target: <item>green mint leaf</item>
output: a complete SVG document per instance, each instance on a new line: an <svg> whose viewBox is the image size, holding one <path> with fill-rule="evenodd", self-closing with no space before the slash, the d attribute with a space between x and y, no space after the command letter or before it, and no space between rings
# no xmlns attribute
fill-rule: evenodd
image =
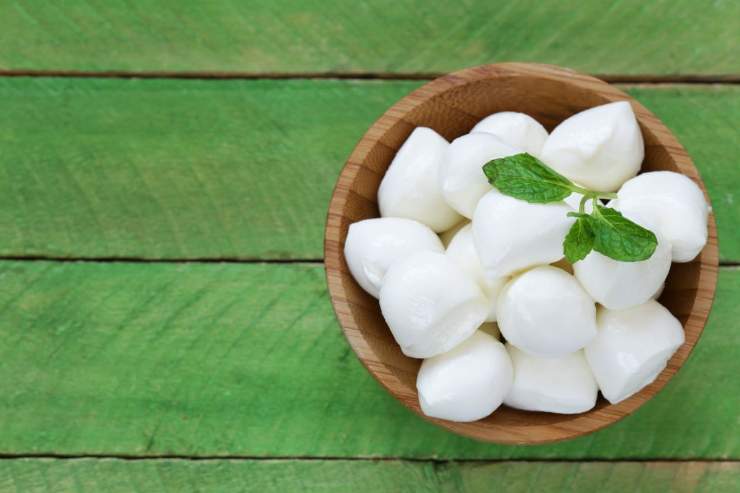
<svg viewBox="0 0 740 493"><path fill-rule="evenodd" d="M530 154L522 153L490 161L483 166L483 171L489 182L503 194L532 203L547 203L561 201L575 191L594 201L594 210L590 216L582 212L568 212L568 216L577 218L563 242L564 253L569 262L574 263L585 258L591 250L595 250L615 260L630 262L646 260L651 257L657 245L657 238L652 232L627 219L618 211L596 204L596 197L612 197L614 194L588 190L577 186Z"/></svg>
<svg viewBox="0 0 740 493"><path fill-rule="evenodd" d="M577 219L570 229L563 242L564 252L566 259L572 264L580 260L584 259L593 248L595 239L594 234L589 224L590 216L582 216Z"/></svg>
<svg viewBox="0 0 740 493"><path fill-rule="evenodd" d="M615 260L628 262L641 261L650 258L657 245L657 239L654 233L625 218L619 211L599 205L595 205L594 211L588 220L589 226L594 236L593 249Z"/></svg>
<svg viewBox="0 0 740 493"><path fill-rule="evenodd" d="M502 158L493 160L483 166L483 170L489 182L503 194L532 203L546 203L560 201L569 196L575 187L569 180L548 167L537 158L527 153L522 153Z"/></svg>

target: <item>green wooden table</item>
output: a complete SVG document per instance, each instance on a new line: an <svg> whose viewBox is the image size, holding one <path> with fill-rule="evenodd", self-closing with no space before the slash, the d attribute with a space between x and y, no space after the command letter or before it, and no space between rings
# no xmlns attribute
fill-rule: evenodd
<svg viewBox="0 0 740 493"><path fill-rule="evenodd" d="M277 491L584 491L740 491L740 484L740 174L740 1L469 1L465 2L301 0L263 1L6 0L0 8L0 491ZM389 105L434 75L466 66L508 60L547 62L594 73L616 82L663 119L692 154L711 196L719 228L722 268L710 323L688 363L666 389L634 415L601 432L564 443L532 447L495 446L458 437L420 420L387 395L360 366L341 334L329 304L322 267L322 238L325 213L335 179L354 143Z"/></svg>

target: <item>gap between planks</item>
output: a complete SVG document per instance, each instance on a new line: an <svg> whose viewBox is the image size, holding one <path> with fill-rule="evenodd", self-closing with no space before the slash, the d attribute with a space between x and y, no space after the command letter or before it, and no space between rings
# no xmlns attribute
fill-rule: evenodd
<svg viewBox="0 0 740 493"><path fill-rule="evenodd" d="M395 73L377 72L238 72L202 71L120 71L116 70L102 71L42 70L0 69L0 77L45 77L68 78L115 78L128 79L132 78L151 79L158 79L249 80L335 79L358 80L429 80L442 76L443 72ZM645 74L631 75L609 74L595 74L596 77L611 83L656 85L663 84L740 84L740 74L726 74L706 75L694 74L672 75L657 75Z"/></svg>
<svg viewBox="0 0 740 493"><path fill-rule="evenodd" d="M317 462L337 461L356 462L399 462L445 464L480 464L533 463L563 464L572 463L660 463L666 464L695 463L732 464L740 464L740 459L682 458L661 458L595 459L584 458L572 459L553 458L523 459L479 459L473 458L447 459L394 456L388 457L358 456L351 457L333 456L261 456L239 455L209 455L197 456L168 454L141 456L121 454L64 454L42 453L14 454L0 453L0 461L7 460L32 459L61 460L117 460L133 462L167 460L188 462L221 461L294 461Z"/></svg>
<svg viewBox="0 0 740 493"><path fill-rule="evenodd" d="M117 256L103 257L68 257L44 255L0 255L0 261L29 262L92 263L129 263L136 264L157 263L170 264L191 263L214 264L228 263L235 264L323 264L323 258L301 258L279 259L243 258L225 257L221 258L203 257L188 257L156 258Z"/></svg>
<svg viewBox="0 0 740 493"><path fill-rule="evenodd" d="M121 263L144 264L184 264L188 263L215 264L324 264L324 258L302 258L280 259L241 258L227 257L220 258L204 257L187 257L157 258L117 256L103 257L68 257L44 255L0 255L0 261L27 262L89 263ZM731 268L740 267L740 261L720 261L718 266Z"/></svg>

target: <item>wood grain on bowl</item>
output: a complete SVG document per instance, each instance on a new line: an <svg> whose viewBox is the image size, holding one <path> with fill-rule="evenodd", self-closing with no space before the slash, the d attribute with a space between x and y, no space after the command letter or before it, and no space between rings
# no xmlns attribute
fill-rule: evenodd
<svg viewBox="0 0 740 493"><path fill-rule="evenodd" d="M421 361L404 356L383 320L377 301L359 287L350 274L343 256L343 246L349 224L359 220L378 216L376 193L381 179L397 150L416 126L429 126L450 140L465 134L483 117L498 111L519 111L531 115L550 130L567 117L591 107L619 100L628 100L632 105L643 133L646 151L643 171L668 170L683 173L705 189L697 170L683 147L661 121L642 105L620 90L598 79L554 66L531 64L507 63L475 67L440 77L413 92L391 107L368 131L356 146L340 175L329 207L325 235L325 266L330 295L337 317L350 344L365 367L393 396L421 416L415 384L416 374ZM457 433L485 441L515 444L535 444L573 438L602 428L633 412L658 392L685 362L700 336L709 314L716 286L718 262L717 236L714 217L710 214L708 243L699 257L690 263L673 265L660 301L683 323L687 340L671 359L656 381L632 397L614 406L601 399L591 411L578 415L565 415L527 412L502 407L485 419L471 423L461 423L425 418Z"/></svg>

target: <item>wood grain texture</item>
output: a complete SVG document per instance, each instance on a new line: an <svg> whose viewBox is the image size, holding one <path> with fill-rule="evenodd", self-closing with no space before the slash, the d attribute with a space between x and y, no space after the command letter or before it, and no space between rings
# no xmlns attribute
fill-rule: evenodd
<svg viewBox="0 0 740 493"><path fill-rule="evenodd" d="M34 256L84 257L321 259L322 237L331 189L347 156L369 125L396 101L423 83L405 81L220 81L0 78L0 147L0 256ZM673 130L695 160L711 195L720 231L722 260L740 261L740 214L737 192L740 170L735 164L740 145L735 137L740 130L740 87L691 86L633 87L628 91L660 117Z"/></svg>
<svg viewBox="0 0 740 493"><path fill-rule="evenodd" d="M382 72L387 73L446 72L474 65L511 60L552 63L592 73L629 74L738 74L737 34L740 30L740 6L736 1L700 2L693 0L661 0L649 2L635 0L576 2L507 1L427 2L419 0L383 0L351 2L340 0L311 0L215 2L151 0L144 2L89 0L66 0L63 6L41 1L9 0L0 5L0 67L7 69L32 69L161 71L270 72Z"/></svg>
<svg viewBox="0 0 740 493"><path fill-rule="evenodd" d="M445 75L421 87L391 107L364 135L349 158L338 179L329 208L325 237L325 261L329 291L337 317L350 344L365 367L394 397L422 417L452 431L481 440L511 444L534 444L574 438L612 425L650 400L673 376L684 363L703 331L715 293L718 259L717 237L713 214L709 217L707 245L693 262L673 265L660 300L683 325L687 338L654 382L624 401L613 405L601 398L589 412L573 415L526 412L503 406L487 417L469 424L425 417L421 410L416 387L416 378L421 360L405 356L389 331L376 300L359 287L351 274L344 258L344 245L349 225L357 221L378 216L377 192L380 181L396 152L417 126L431 127L449 140L465 134L486 115L502 111L516 111L528 114L550 129L574 114L599 105L622 100L631 103L646 145L642 171L664 170L682 173L704 189L703 183L687 152L659 119L638 102L613 86L592 77L549 65L508 63L480 66Z"/></svg>
<svg viewBox="0 0 740 493"><path fill-rule="evenodd" d="M42 79L0 79L0 95L7 103L0 115L0 252L9 255L47 255L67 257L226 258L319 258L327 204L339 168L366 126L392 102L417 83L387 87L376 83L239 82Z"/></svg>
<svg viewBox="0 0 740 493"><path fill-rule="evenodd" d="M310 492L324 493L365 492L405 493L424 492L469 492L498 491L497 485L509 493L521 493L550 491L622 493L627 491L689 493L735 493L740 487L740 464L692 462L544 463L446 463L354 460L312 461L290 460L217 460L195 461L170 460L127 461L107 459L52 460L38 459L0 461L0 491L10 491L60 493L153 491L178 493L197 492L255 492L259 493Z"/></svg>
<svg viewBox="0 0 740 493"><path fill-rule="evenodd" d="M559 444L524 447L488 445L454 435L418 418L387 394L361 367L339 330L327 296L323 270L319 265L227 264L169 264L0 262L0 454L56 453L61 454L301 456L312 457L402 457L456 459L551 458L572 459L736 459L740 458L740 392L737 321L740 317L740 268L724 268L721 273L717 298L708 327L684 368L657 397L624 421L595 434Z"/></svg>

